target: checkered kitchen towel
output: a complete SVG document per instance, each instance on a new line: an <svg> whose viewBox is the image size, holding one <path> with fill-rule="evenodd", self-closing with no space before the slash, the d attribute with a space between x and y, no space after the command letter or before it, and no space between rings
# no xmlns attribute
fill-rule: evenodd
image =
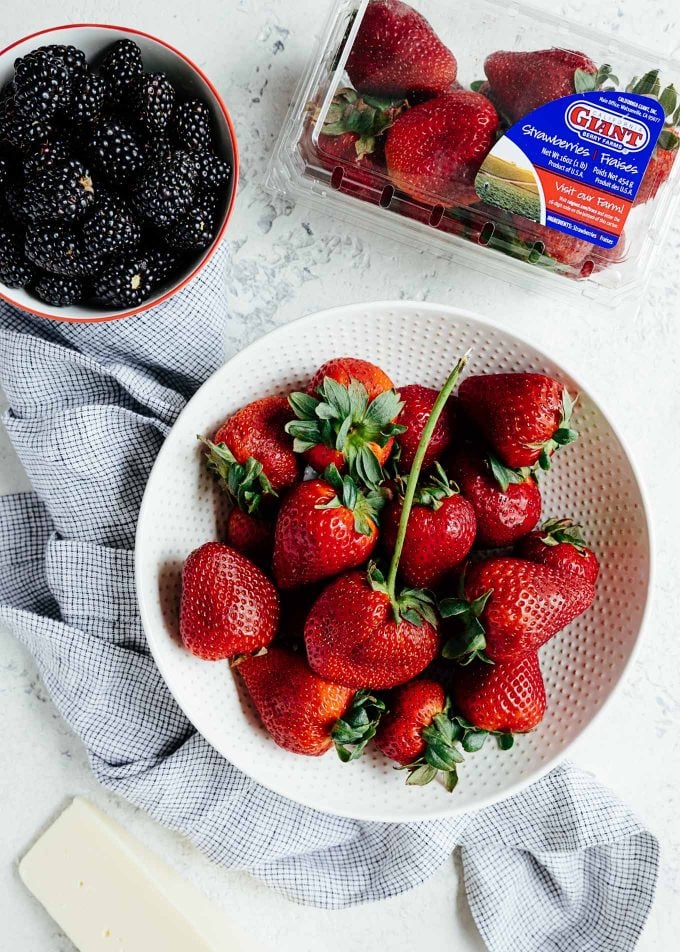
<svg viewBox="0 0 680 952"><path fill-rule="evenodd" d="M32 654L59 710L87 747L95 775L105 785L151 813L159 822L185 833L218 864L248 869L293 899L331 908L393 896L423 881L460 845L469 904L484 940L492 952L599 952L632 950L652 903L659 846L628 809L587 775L563 765L519 795L465 818L400 825L356 822L307 809L261 787L223 759L193 728L171 697L147 649L135 601L132 550L138 509L151 465L171 425L194 390L220 364L226 308L220 281L225 257L218 255L191 287L151 313L108 324L80 325L51 322L0 307L0 380L11 405L3 421L36 491L0 499L0 616Z"/></svg>

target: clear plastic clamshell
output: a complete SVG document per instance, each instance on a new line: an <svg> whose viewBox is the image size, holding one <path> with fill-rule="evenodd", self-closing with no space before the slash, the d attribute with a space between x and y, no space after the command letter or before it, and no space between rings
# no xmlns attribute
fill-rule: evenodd
<svg viewBox="0 0 680 952"><path fill-rule="evenodd" d="M523 5L495 0L409 0L338 0L308 70L300 84L273 155L267 181L270 190L316 204L385 234L528 286L543 284L548 290L586 295L613 306L641 295L678 200L680 99L675 91L680 74L680 64Z"/></svg>

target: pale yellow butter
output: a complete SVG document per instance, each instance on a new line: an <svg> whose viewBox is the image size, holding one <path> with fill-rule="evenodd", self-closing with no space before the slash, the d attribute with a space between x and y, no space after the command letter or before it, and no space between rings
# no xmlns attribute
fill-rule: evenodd
<svg viewBox="0 0 680 952"><path fill-rule="evenodd" d="M81 952L252 952L256 949L234 923L199 890L111 819L85 800L77 797L25 855L19 866L19 872L24 882Z"/></svg>

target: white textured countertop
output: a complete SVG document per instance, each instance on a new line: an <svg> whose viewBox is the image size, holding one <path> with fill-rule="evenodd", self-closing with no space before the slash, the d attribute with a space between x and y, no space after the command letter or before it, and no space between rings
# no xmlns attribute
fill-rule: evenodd
<svg viewBox="0 0 680 952"><path fill-rule="evenodd" d="M13 5L11 17L5 17L2 42L69 20L117 23L149 30L185 50L216 81L233 115L241 151L242 173L236 210L228 232L230 316L226 350L231 354L269 328L324 306L367 299L412 298L458 304L491 316L524 335L574 371L601 400L623 432L637 459L650 496L655 521L657 576L646 641L628 680L598 721L573 750L573 758L630 802L662 841L663 863L656 903L639 948L645 952L667 952L676 947L680 920L680 667L677 485L680 468L680 327L678 323L680 229L674 229L639 315L631 309L593 314L586 303L574 305L544 300L492 279L401 247L300 206L292 211L269 199L259 185L290 96L326 15L330 0L219 0L143 2L43 0L40 4ZM355 952L376 937L389 952L407 952L418 944L464 951L483 948L468 913L455 857L428 883L398 899L342 912L326 912L291 904L244 874L214 868L185 840L162 829L143 814L98 787L89 772L84 749L57 714L28 657L6 632L0 632L0 708L4 730L0 751L0 952L71 952L72 946L24 889L17 876L16 861L43 827L76 792L89 796L245 922L265 950L307 952L322 947L331 952ZM679 10L671 0L626 0L602 5L570 0L551 9L669 54L676 44ZM4 431L0 433L0 494L28 488Z"/></svg>

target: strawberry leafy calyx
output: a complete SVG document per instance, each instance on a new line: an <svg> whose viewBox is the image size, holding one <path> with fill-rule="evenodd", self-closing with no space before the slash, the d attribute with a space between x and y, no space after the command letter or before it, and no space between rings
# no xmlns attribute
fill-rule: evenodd
<svg viewBox="0 0 680 952"><path fill-rule="evenodd" d="M493 589L488 590L473 600L466 599L462 590L465 580L461 580L461 593L456 597L440 599L438 606L439 614L443 619L456 618L459 623L459 630L443 645L442 656L448 659L456 660L465 665L476 658L487 663L493 663L485 653L486 643L486 632L481 618L488 602L493 594Z"/></svg>
<svg viewBox="0 0 680 952"><path fill-rule="evenodd" d="M345 763L358 759L362 754L368 743L376 734L380 719L386 710L385 703L365 688L356 693L350 705L342 718L338 719L332 728L331 735L337 753L341 761Z"/></svg>
<svg viewBox="0 0 680 952"><path fill-rule="evenodd" d="M433 468L433 472L427 481L417 487L414 496L414 504L430 508L436 511L441 507L444 500L460 493L459 487L449 479L440 463L436 462Z"/></svg>
<svg viewBox="0 0 680 952"><path fill-rule="evenodd" d="M335 137L349 132L360 136L354 145L358 159L374 151L376 138L390 127L403 110L409 106L405 99L397 99L361 94L351 88L342 88L336 94L327 111L321 130L322 134Z"/></svg>
<svg viewBox="0 0 680 952"><path fill-rule="evenodd" d="M541 540L545 545L554 546L564 543L572 545L577 551L582 553L586 548L586 543L582 535L582 526L573 523L568 519L560 519L554 518L546 521L541 528Z"/></svg>
<svg viewBox="0 0 680 952"><path fill-rule="evenodd" d="M324 472L323 477L335 491L335 496L329 502L317 504L316 509L323 509L346 508L354 514L354 529L360 534L370 536L378 520L378 514L385 504L386 494L383 489L372 489L365 493L360 490L355 480L349 475L341 475L336 466L331 463Z"/></svg>
<svg viewBox="0 0 680 952"><path fill-rule="evenodd" d="M347 387L326 376L314 395L297 391L287 398L297 418L286 424L285 429L294 439L294 451L303 453L318 445L324 445L341 453L347 462L350 475L370 488L376 488L384 478L382 467L371 445L384 448L388 441L406 429L394 422L403 407L403 403L394 389L384 391L370 401L365 387L354 378Z"/></svg>
<svg viewBox="0 0 680 952"><path fill-rule="evenodd" d="M381 592L389 597L395 621L398 625L402 620L419 627L426 622L437 628L437 619L434 596L427 589L405 588L398 592L391 592L385 575L375 563L370 563L367 570L367 579L373 590Z"/></svg>
<svg viewBox="0 0 680 952"><path fill-rule="evenodd" d="M264 497L274 498L278 495L264 472L262 464L250 455L244 463L239 463L234 455L225 443L216 444L200 435L198 439L209 449L205 456L207 469L216 477L227 494L235 505L248 514L253 515L261 511Z"/></svg>
<svg viewBox="0 0 680 952"><path fill-rule="evenodd" d="M659 69L654 69L647 72L641 77L634 77L626 88L626 92L648 96L657 100L663 109L666 118L664 127L657 141L657 147L663 150L670 151L677 150L680 146L680 131L677 127L680 122L680 104L677 91L672 83L662 89Z"/></svg>
<svg viewBox="0 0 680 952"><path fill-rule="evenodd" d="M406 783L410 785L426 785L441 774L446 789L451 793L458 783L457 766L464 761L464 753L474 753L482 749L490 733L495 734L499 748L507 750L512 746L514 741L512 734L488 731L478 728L460 716L450 712L450 705L448 701L443 712L437 714L429 725L422 729L421 735L427 746L421 757L410 764L400 768L408 771Z"/></svg>
<svg viewBox="0 0 680 952"><path fill-rule="evenodd" d="M492 475L502 491L506 492L511 484L518 485L526 482L531 477L531 467L524 467L515 469L505 466L494 454L488 454L486 460Z"/></svg>
<svg viewBox="0 0 680 952"><path fill-rule="evenodd" d="M614 85L606 88L612 90L618 85L619 81L618 77L612 73L612 67L608 64L604 64L594 73L581 69L576 69L574 75L574 88L576 93L580 93L600 90L606 87L605 83L609 82Z"/></svg>
<svg viewBox="0 0 680 952"><path fill-rule="evenodd" d="M464 756L458 744L461 738L461 733L456 723L446 711L435 715L431 723L422 729L421 736L426 743L426 747L421 757L412 763L399 768L407 771L406 784L422 786L429 783L441 774L446 789L451 793L458 783L457 766L464 761Z"/></svg>
<svg viewBox="0 0 680 952"><path fill-rule="evenodd" d="M578 432L570 427L573 410L578 397L572 399L566 387L564 386L562 396L562 410L559 423L551 438L542 443L528 444L530 448L541 450L536 466L545 471L551 469L551 456L561 446L569 445L578 439Z"/></svg>

